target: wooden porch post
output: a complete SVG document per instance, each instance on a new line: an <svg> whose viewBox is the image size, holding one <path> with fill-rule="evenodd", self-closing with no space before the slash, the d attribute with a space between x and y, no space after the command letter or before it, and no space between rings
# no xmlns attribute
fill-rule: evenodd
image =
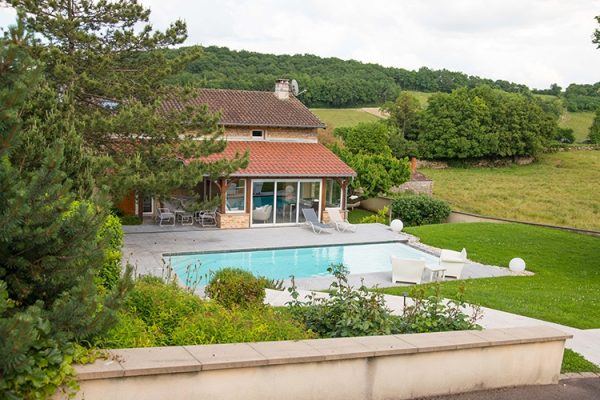
<svg viewBox="0 0 600 400"><path fill-rule="evenodd" d="M220 199L220 212L225 214L226 210L226 195L228 188L228 183L227 179L223 178L221 178L220 180L219 178Z"/></svg>
<svg viewBox="0 0 600 400"><path fill-rule="evenodd" d="M246 178L245 182L246 186L246 203L245 208L246 206L246 213L251 213L251 197L253 193L252 190L252 181L250 178Z"/></svg>
<svg viewBox="0 0 600 400"><path fill-rule="evenodd" d="M327 180L326 178L322 178L322 188L320 206L321 222L323 219L323 215L325 210L326 198L327 184Z"/></svg>

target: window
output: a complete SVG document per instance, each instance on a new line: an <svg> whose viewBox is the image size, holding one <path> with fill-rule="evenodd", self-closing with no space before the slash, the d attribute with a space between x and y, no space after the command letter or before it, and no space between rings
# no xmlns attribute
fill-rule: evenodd
<svg viewBox="0 0 600 400"><path fill-rule="evenodd" d="M262 130L253 130L252 133L252 138L258 139L260 138L264 138L264 131Z"/></svg>
<svg viewBox="0 0 600 400"><path fill-rule="evenodd" d="M326 207L338 208L341 207L341 198L342 194L341 191L341 187L338 182L332 179L327 179L326 184Z"/></svg>
<svg viewBox="0 0 600 400"><path fill-rule="evenodd" d="M226 198L226 202L227 212L245 212L245 183L246 183L245 179L232 179L229 183L227 189Z"/></svg>

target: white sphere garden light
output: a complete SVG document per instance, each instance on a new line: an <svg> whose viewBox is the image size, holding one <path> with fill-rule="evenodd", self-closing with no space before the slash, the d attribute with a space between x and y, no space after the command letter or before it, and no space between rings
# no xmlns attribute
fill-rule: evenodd
<svg viewBox="0 0 600 400"><path fill-rule="evenodd" d="M401 232L404 226L402 221L398 219L395 219L391 222L390 227L392 231L397 233Z"/></svg>
<svg viewBox="0 0 600 400"><path fill-rule="evenodd" d="M525 261L521 258L517 257L510 260L509 265L509 269L514 272L521 272L525 270L526 265Z"/></svg>

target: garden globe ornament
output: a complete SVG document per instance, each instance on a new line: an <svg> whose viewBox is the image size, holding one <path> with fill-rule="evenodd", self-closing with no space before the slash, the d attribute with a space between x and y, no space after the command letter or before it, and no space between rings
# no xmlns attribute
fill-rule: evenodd
<svg viewBox="0 0 600 400"><path fill-rule="evenodd" d="M404 226L403 223L400 219L395 219L391 222L390 227L392 231L397 233L401 232Z"/></svg>
<svg viewBox="0 0 600 400"><path fill-rule="evenodd" d="M518 258L513 258L509 263L509 269L514 272L521 272L525 270L526 265L525 261L521 258L516 257Z"/></svg>

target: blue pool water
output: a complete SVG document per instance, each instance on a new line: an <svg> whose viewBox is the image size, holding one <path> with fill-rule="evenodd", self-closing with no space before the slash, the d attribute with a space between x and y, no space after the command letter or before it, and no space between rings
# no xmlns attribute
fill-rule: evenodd
<svg viewBox="0 0 600 400"><path fill-rule="evenodd" d="M363 273L391 271L390 255L395 255L401 258L410 259L423 259L429 264L438 264L438 258L403 244L395 242L386 243L295 248L285 249L205 253L165 256L165 261L171 265L176 273L181 277L185 276L187 266L200 264L200 274L216 271L225 267L237 267L250 271L256 276L263 276L273 279L287 279L292 275L299 278L327 275L327 266L342 263L349 269L350 273Z"/></svg>

